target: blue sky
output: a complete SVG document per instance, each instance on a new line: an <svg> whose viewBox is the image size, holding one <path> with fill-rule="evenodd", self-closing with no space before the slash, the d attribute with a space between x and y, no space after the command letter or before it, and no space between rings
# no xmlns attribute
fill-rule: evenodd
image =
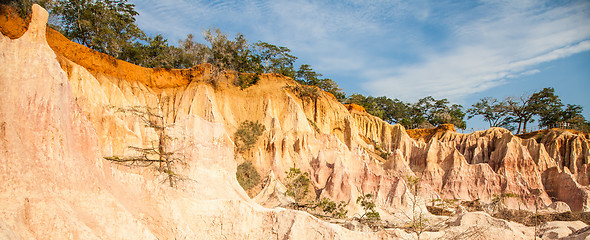
<svg viewBox="0 0 590 240"><path fill-rule="evenodd" d="M262 41L290 48L295 56L299 57L297 64L309 64L318 72L336 81L347 94L357 93L394 98L409 102L431 95L436 98L446 98L467 108L479 99L488 96L500 98L530 94L545 87L553 87L564 103L576 104L584 106L584 117L590 119L590 1L548 1L514 0L450 1L345 0L339 1L277 0L210 1L166 0L130 0L140 14L137 18L138 25L149 34L163 34L173 45L190 33L199 36L206 28L215 27L232 36L242 32L250 42ZM468 128L482 129L487 126L479 118L468 121Z"/></svg>

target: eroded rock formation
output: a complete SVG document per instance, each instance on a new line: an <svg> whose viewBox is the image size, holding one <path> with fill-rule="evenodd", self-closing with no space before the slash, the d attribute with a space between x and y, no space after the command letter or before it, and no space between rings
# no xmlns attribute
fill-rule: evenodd
<svg viewBox="0 0 590 240"><path fill-rule="evenodd" d="M499 127L469 134L457 134L451 125L431 130L407 131L400 125L391 125L355 107L347 108L329 94L320 92L317 99L302 98L292 89L299 85L291 79L276 74L263 74L257 84L242 90L233 84L238 73L218 70L207 64L184 70L147 69L117 60L69 41L55 31L45 28L47 13L37 5L27 32L17 37L0 36L0 62L3 68L0 74L0 179L4 184L0 186L2 208L0 224L0 233L13 238L53 238L139 238L143 239L200 238L264 239L273 238L314 239L339 239L404 237L386 232L362 233L324 222L306 213L278 208L270 209L262 207L248 197L235 180L236 165L248 158L269 181L254 199L269 207L285 204L279 197L284 191L280 183L288 169L295 166L310 174L315 195L349 203L351 215L362 211L355 201L357 197L369 193L376 195L376 203L384 218L408 207L408 193L404 179L410 175L423 178L420 196L424 199L451 199L491 201L497 194L512 193L521 197L507 200L506 204L513 208L533 209L536 195L545 206L555 201L566 202L572 210L587 210L590 205L588 185L590 156L587 135L554 130L524 140ZM189 179L175 189L162 184L163 177L151 168L130 168L109 162L101 157L132 154L129 146L147 146L158 136L135 116L116 111L124 107L155 107L164 115L174 142L188 162L177 170ZM501 231L499 237L530 238L527 228L492 219L485 215L472 214L458 217L441 236L465 230L464 221L491 222L498 225L485 231ZM245 157L234 154L233 135L240 123L247 120L262 122L266 130L254 149Z"/></svg>

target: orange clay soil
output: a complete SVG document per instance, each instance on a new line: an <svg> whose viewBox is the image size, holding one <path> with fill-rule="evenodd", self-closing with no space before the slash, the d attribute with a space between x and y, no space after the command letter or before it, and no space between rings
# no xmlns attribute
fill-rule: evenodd
<svg viewBox="0 0 590 240"><path fill-rule="evenodd" d="M584 135L586 139L590 139L590 133L586 132L579 131L577 130L571 129L551 128L553 129L548 129L540 130L532 132L516 135L517 136L523 139L535 138L537 139L541 138L549 132L551 131L554 132L569 132L578 135Z"/></svg>
<svg viewBox="0 0 590 240"><path fill-rule="evenodd" d="M421 129L407 129L406 132L409 136L415 140L424 139L427 143L436 133L449 131L456 132L455 126L452 124L443 124L435 128Z"/></svg>
<svg viewBox="0 0 590 240"><path fill-rule="evenodd" d="M355 110L361 112L365 112L366 114L366 112L365 108L359 105L352 103L350 104L344 104L348 111L350 111Z"/></svg>
<svg viewBox="0 0 590 240"><path fill-rule="evenodd" d="M93 50L85 46L73 42L68 39L59 32L48 27L46 32L47 36L47 42L57 55L68 59L94 73L103 74L130 81L138 81L158 92L164 88L185 86L198 76L202 76L203 71L210 67L206 65L201 65L188 69L158 69L146 68L116 59L113 57ZM7 36L13 39L21 37L27 29L29 22L20 18L16 12L11 8L4 5L0 5L0 29L3 35Z"/></svg>
<svg viewBox="0 0 590 240"><path fill-rule="evenodd" d="M26 20L19 17L15 10L8 6L0 4L0 30L3 35L7 36L12 39L16 39L19 38L27 31L29 22L30 22L30 17Z"/></svg>

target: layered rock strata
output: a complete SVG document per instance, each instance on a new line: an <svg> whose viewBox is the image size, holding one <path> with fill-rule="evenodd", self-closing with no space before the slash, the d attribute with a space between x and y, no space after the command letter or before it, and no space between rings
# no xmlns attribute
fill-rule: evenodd
<svg viewBox="0 0 590 240"><path fill-rule="evenodd" d="M235 179L236 164L251 160L262 176L270 176L266 186L255 199L268 206L284 204L281 182L287 170L294 166L310 174L314 190L312 196L348 202L351 216L363 210L355 203L356 197L369 193L376 195L376 203L384 218L408 207L410 195L406 188L405 177L416 176L422 179L421 199L453 199L490 201L498 195L512 193L520 197L506 199L506 204L511 208L532 209L537 198L543 206L555 201L566 202L572 210L588 210L588 140L586 135L554 130L536 138L522 139L501 128L495 128L470 134L459 134L451 127L409 133L400 125L391 125L354 107L348 109L329 94L322 92L315 98L302 97L296 91L298 84L291 79L272 74L262 74L258 83L243 90L234 85L238 73L218 70L209 65L200 65L188 70L147 69L117 60L69 41L55 31L44 29L48 13L36 6L27 32L15 39L0 34L1 63L4 67L0 74L0 159L2 166L0 178L5 184L0 187L3 220L0 225L5 235L17 238L41 238L45 232L51 238L183 238L311 238L315 239L388 238L388 232L358 233L317 219L306 213L278 208L271 210L261 207L247 196ZM133 155L128 146L149 146L158 136L137 117L117 110L137 106L157 108L164 116L175 147L181 150L187 163L176 170L188 179L175 189L162 184L164 177L152 168L130 168L106 161L101 157ZM266 130L252 151L244 155L234 154L233 135L240 124L246 120L262 122ZM476 214L458 218L455 227L470 216L482 222L493 222L505 227L503 234L517 238L531 237L523 229Z"/></svg>
<svg viewBox="0 0 590 240"><path fill-rule="evenodd" d="M105 161L102 157L104 151L121 151L114 147L102 147L104 142L116 143L126 138L131 142L143 138L131 130L137 125L130 119L119 118L107 109L100 111L101 115L92 117L80 107L88 107L102 102L84 102L75 95L77 87L60 66L56 55L46 42L45 29L48 13L35 4L31 23L26 33L14 40L0 34L0 62L4 68L0 72L0 172L0 239L241 239L384 239L380 233L365 233L353 232L336 225L324 222L303 212L280 209L271 210L263 208L250 200L235 179L235 167L233 145L222 124L211 122L193 115L183 117L170 126L170 133L184 136L196 147L185 151L188 167L182 171L191 179L177 189L166 187L157 173L148 168L130 168ZM115 127L100 128L91 119L104 119ZM107 101L104 96L85 88L84 95ZM103 131L121 131L116 134L108 135ZM78 84L99 84L92 80ZM134 100L121 95L123 102ZM80 76L90 77L88 72L82 71ZM143 103L151 98L140 98Z"/></svg>

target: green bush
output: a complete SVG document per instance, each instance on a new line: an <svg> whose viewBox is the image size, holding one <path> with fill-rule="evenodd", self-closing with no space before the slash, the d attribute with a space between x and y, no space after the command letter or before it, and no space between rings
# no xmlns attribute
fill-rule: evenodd
<svg viewBox="0 0 590 240"><path fill-rule="evenodd" d="M326 214L328 214L332 217L337 218L345 218L348 212L346 208L348 204L343 201L341 201L337 204L329 199L327 198L322 198L321 200L316 202L314 208L318 208Z"/></svg>
<svg viewBox="0 0 590 240"><path fill-rule="evenodd" d="M248 190L254 187L260 183L261 178L259 174L250 161L246 161L239 165L238 164L236 175L238 181L244 190Z"/></svg>
<svg viewBox="0 0 590 240"><path fill-rule="evenodd" d="M362 220L365 219L369 221L379 221L380 219L380 215L375 209L376 205L373 201L373 195L371 194L366 194L366 195L358 197L356 202L359 203L364 210L366 212L358 219Z"/></svg>
<svg viewBox="0 0 590 240"><path fill-rule="evenodd" d="M320 94L317 87L313 86L305 85L298 85L296 86L286 86L285 88L291 91L296 94L299 98L303 99L312 100L319 98Z"/></svg>
<svg viewBox="0 0 590 240"><path fill-rule="evenodd" d="M256 122L250 121L245 121L240 124L238 129L235 134L234 139L236 146L237 152L242 153L249 151L255 144L259 138L265 130L265 128L262 124L257 121Z"/></svg>
<svg viewBox="0 0 590 240"><path fill-rule="evenodd" d="M309 175L307 172L301 172L301 170L297 168L290 168L290 171L286 172L287 176L286 177L287 185L286 183L287 190L286 194L294 198L296 206L299 206L308 194L310 182Z"/></svg>
<svg viewBox="0 0 590 240"><path fill-rule="evenodd" d="M260 78L258 74L239 74L238 78L237 79L234 84L237 86L239 86L241 90L243 90L257 83Z"/></svg>

